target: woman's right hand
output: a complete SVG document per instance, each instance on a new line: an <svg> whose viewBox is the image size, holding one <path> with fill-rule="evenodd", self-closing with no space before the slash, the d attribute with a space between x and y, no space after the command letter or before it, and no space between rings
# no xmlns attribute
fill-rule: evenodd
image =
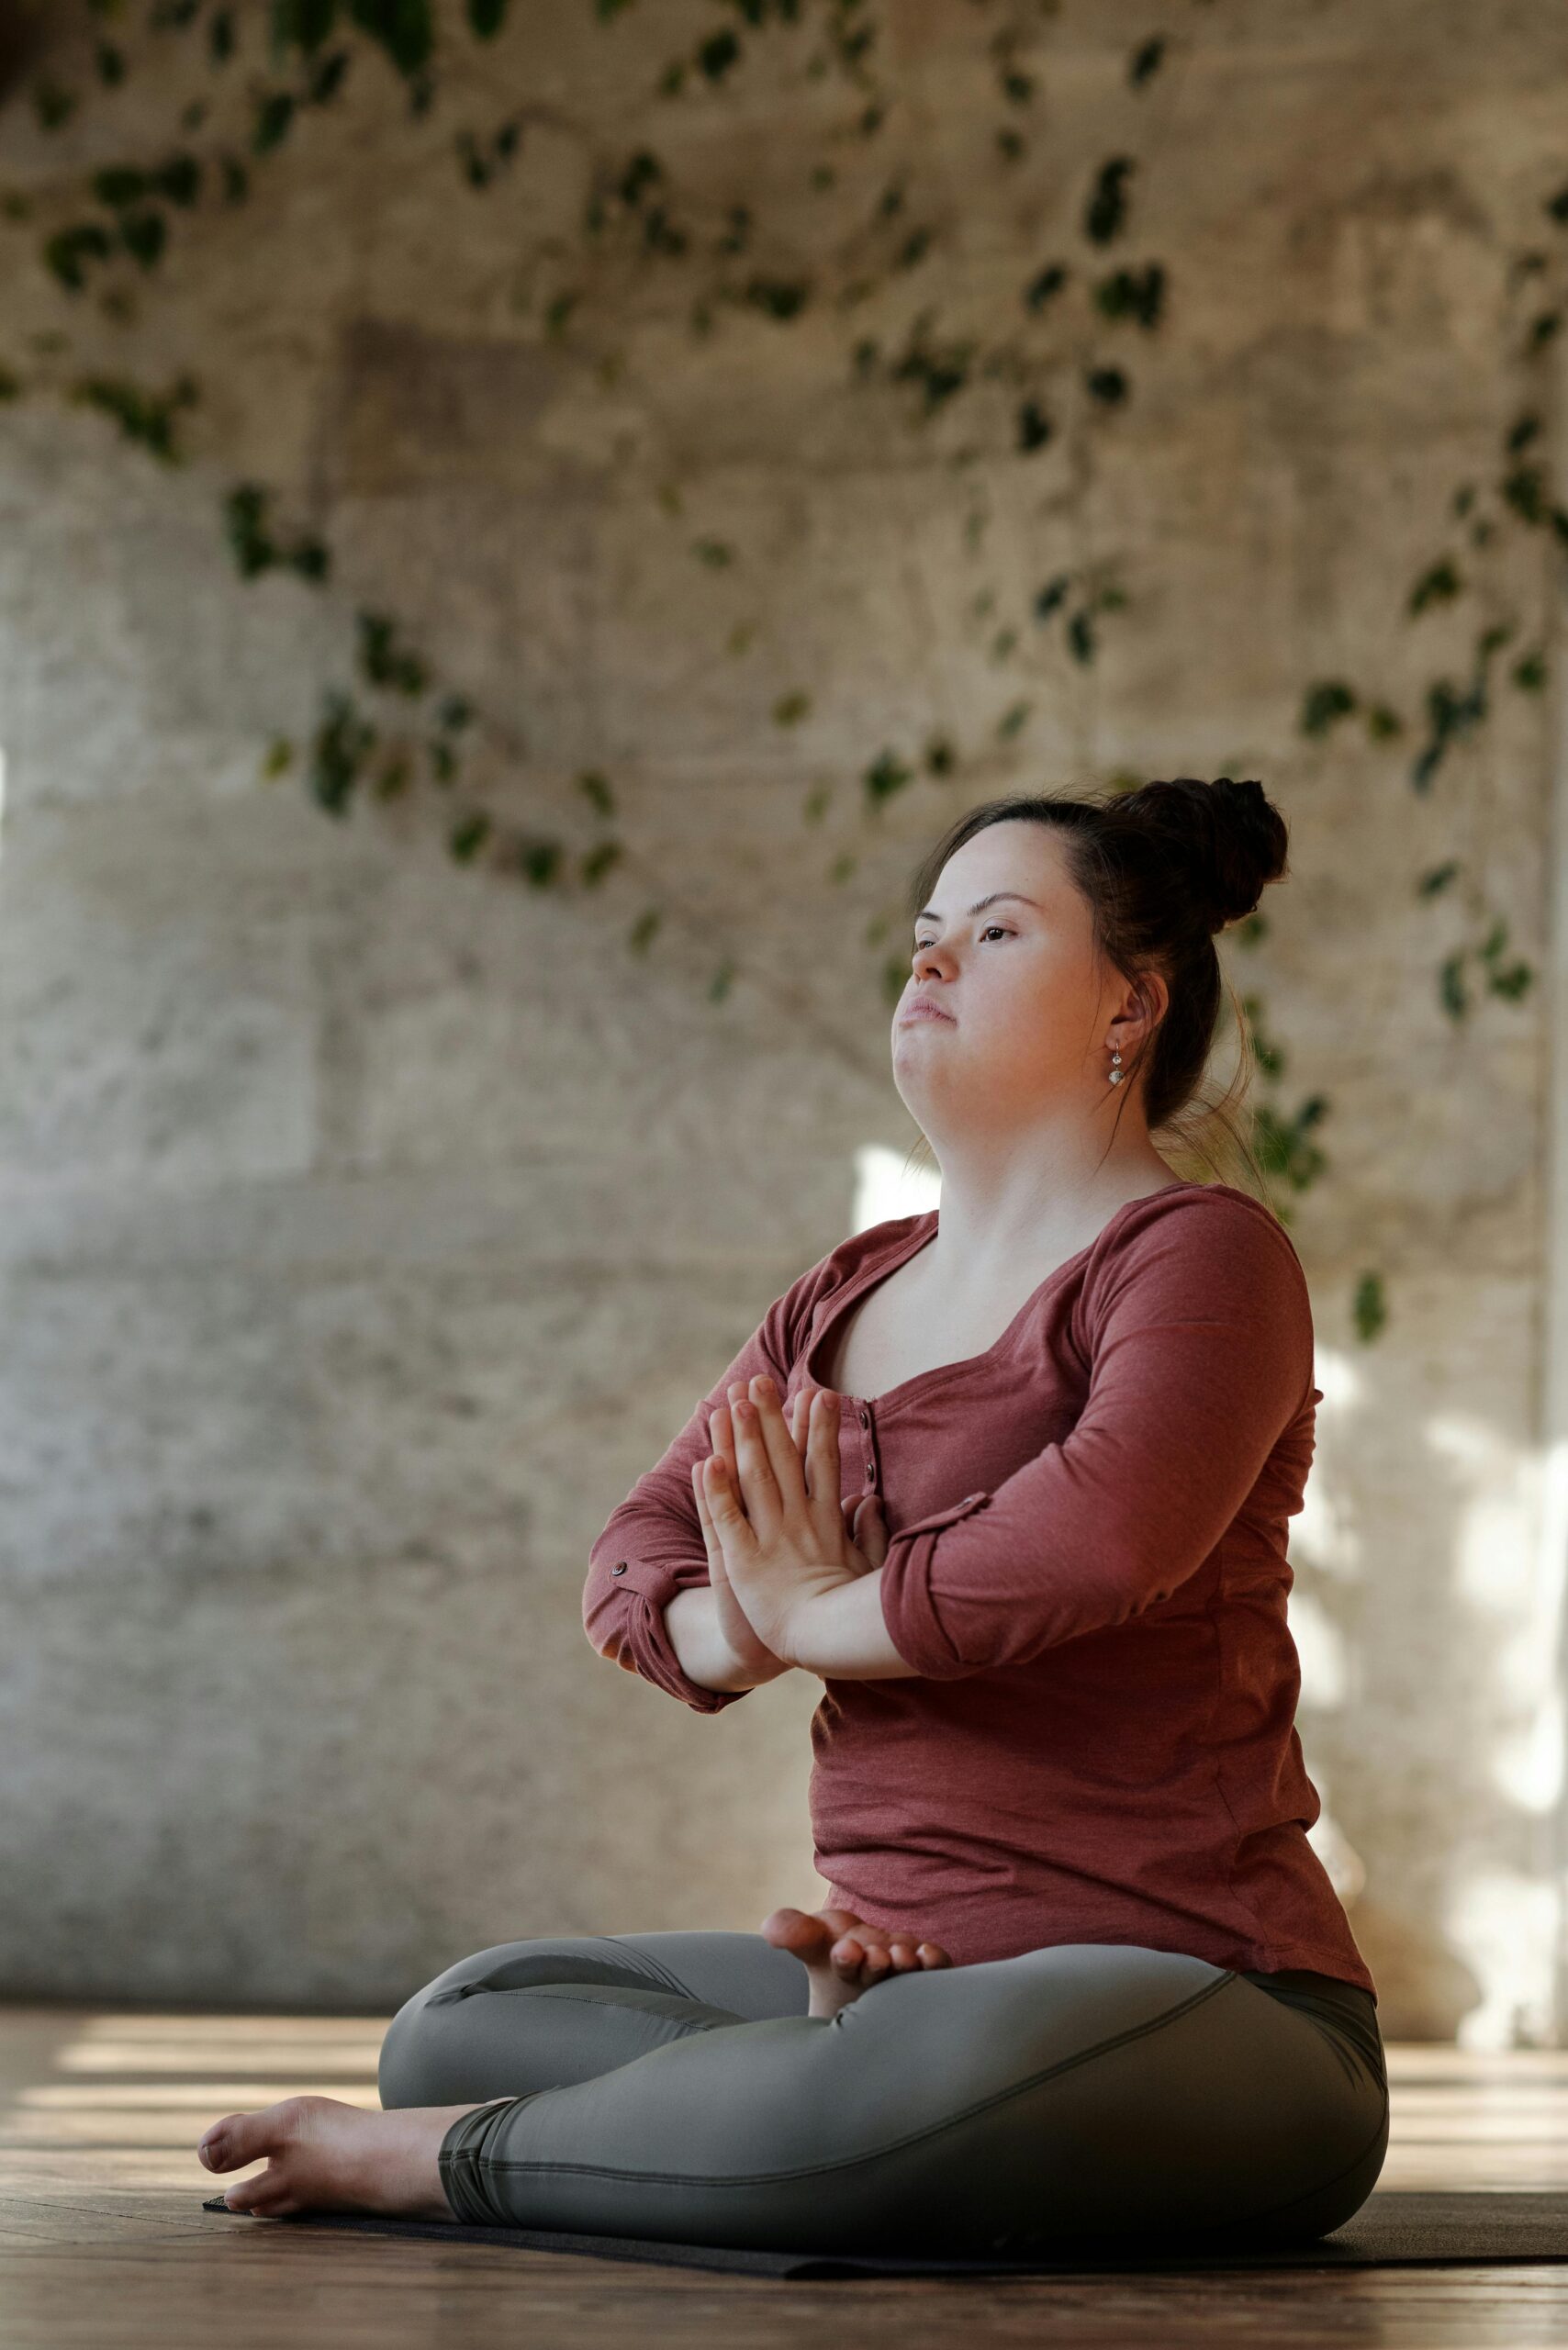
<svg viewBox="0 0 1568 2350"><path fill-rule="evenodd" d="M726 1573L722 1548L709 1510L703 1483L702 1462L696 1462L692 1470L693 1488L706 1551L717 1624L725 1640L747 1673L756 1673L759 1679L772 1679L791 1669L762 1640L745 1614ZM868 1572L874 1572L883 1563L888 1547L888 1535L879 1494L841 1498L841 1507L850 1539L868 1560ZM733 1492L741 1492L731 1415L726 1411L711 1416L711 1439L725 1461ZM798 1450L806 1454L812 1389L803 1386L794 1398L788 1418ZM734 1382L728 1393L731 1404L746 1395L745 1382Z"/></svg>
<svg viewBox="0 0 1568 2350"><path fill-rule="evenodd" d="M743 1611L726 1572L722 1547L709 1508L704 1487L702 1460L692 1463L692 1485L705 1547L716 1619L720 1633L756 1685L793 1669L764 1643ZM740 1493L740 1482L730 1415L727 1411L711 1416L710 1440L724 1459L734 1493ZM745 1392L742 1382L733 1383L730 1400Z"/></svg>

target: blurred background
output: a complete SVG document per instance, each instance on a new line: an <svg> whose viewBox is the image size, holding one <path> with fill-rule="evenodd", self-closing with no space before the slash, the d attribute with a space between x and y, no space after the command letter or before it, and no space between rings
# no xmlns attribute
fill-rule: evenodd
<svg viewBox="0 0 1568 2350"><path fill-rule="evenodd" d="M1568 1314L1562 650L1568 514L1557 499L1568 230L1568 19L1490 0L0 0L0 1991L16 1998L386 2011L463 1953L521 1935L756 1923L780 1901L820 1902L805 1807L815 1683L797 1675L704 1718L594 1655L579 1617L589 1543L784 1287L850 1230L936 1201L888 1055L913 865L958 812L1001 791L1256 775L1290 821L1294 878L1221 943L1246 1014L1249 1136L1312 1283L1323 1400L1308 1505L1291 1534L1304 1751L1325 1808L1313 1832L1378 1981L1386 2037L1555 2047L1568 2026L1563 1741Z"/></svg>

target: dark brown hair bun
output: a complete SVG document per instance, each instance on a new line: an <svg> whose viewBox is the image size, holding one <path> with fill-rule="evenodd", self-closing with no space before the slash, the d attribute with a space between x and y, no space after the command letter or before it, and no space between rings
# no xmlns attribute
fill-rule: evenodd
<svg viewBox="0 0 1568 2350"><path fill-rule="evenodd" d="M1115 815L1165 840L1172 866L1185 875L1195 905L1211 934L1255 911L1264 888L1284 873L1288 837L1285 823L1257 779L1178 778L1150 781L1126 794L1115 803Z"/></svg>

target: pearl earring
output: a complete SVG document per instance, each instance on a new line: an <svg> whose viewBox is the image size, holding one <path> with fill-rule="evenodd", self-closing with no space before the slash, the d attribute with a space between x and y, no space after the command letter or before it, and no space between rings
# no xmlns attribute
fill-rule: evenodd
<svg viewBox="0 0 1568 2350"><path fill-rule="evenodd" d="M1109 1082L1114 1085L1122 1081L1124 1074L1121 1065L1122 1057L1119 1046L1114 1046L1112 1049L1113 1065L1109 1074Z"/></svg>

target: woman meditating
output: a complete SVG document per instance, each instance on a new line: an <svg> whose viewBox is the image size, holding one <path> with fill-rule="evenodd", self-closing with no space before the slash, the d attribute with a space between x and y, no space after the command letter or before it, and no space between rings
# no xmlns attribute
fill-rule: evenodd
<svg viewBox="0 0 1568 2350"><path fill-rule="evenodd" d="M913 968L893 1018L894 1081L941 1164L940 1208L857 1232L797 1279L593 1545L583 1616L598 1650L704 1714L791 1670L824 1684L812 1722L812 1823L828 1907L775 1909L758 1930L532 1936L463 1958L404 2004L382 2045L379 2113L310 2096L215 2122L199 2151L214 2171L266 2164L230 2191L231 2208L271 2215L334 2208L732 2246L972 2257L1086 2247L1275 2244L1313 2238L1344 2222L1370 2195L1387 2150L1388 2097L1373 1980L1306 1831L1321 1811L1294 1726L1300 1669L1287 1622L1287 1521L1301 1509L1318 1403L1307 1286L1284 1228L1248 1190L1181 1179L1153 1145L1199 1094L1225 990L1213 937L1285 871L1286 827L1258 783L1177 778L1103 800L1025 796L986 802L959 819L915 875Z"/></svg>

